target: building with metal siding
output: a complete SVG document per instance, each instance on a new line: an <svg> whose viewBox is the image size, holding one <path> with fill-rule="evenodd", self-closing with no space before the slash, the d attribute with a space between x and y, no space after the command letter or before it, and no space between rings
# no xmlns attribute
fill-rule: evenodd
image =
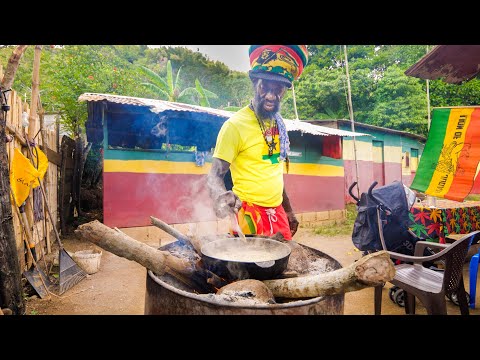
<svg viewBox="0 0 480 360"><path fill-rule="evenodd" d="M89 142L103 143L104 157L103 177L104 195L104 222L107 226L123 228L150 226L150 215L171 224L213 223L218 222L213 212L205 181L211 166L211 154L221 125L232 113L224 111L185 104L104 94L83 94L79 100L88 102L87 138ZM343 219L345 215L344 186L344 162L341 155L342 136L364 137L365 134L353 133L347 130L321 127L301 121L285 120L291 143L289 172L285 175L285 185L293 207L302 224L317 222L332 222Z"/></svg>
<svg viewBox="0 0 480 360"><path fill-rule="evenodd" d="M349 186L357 180L357 168L358 166L358 180L360 193L366 192L373 181L377 181L379 186L391 183L396 180L402 181L407 187L412 183L426 141L425 137L416 134L360 123L355 123L355 130L371 135L371 137L357 137L355 142L357 166L355 163L354 140L350 137L343 137L343 149L342 153L345 171L344 184L345 203L354 201L348 193ZM308 122L341 129L351 129L351 122L347 120L320 120Z"/></svg>

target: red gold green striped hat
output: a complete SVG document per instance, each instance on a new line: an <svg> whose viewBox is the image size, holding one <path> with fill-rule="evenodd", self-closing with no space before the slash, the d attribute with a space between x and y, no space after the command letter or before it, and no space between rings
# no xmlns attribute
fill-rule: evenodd
<svg viewBox="0 0 480 360"><path fill-rule="evenodd" d="M251 78L259 78L283 82L290 88L293 80L298 79L302 72L308 61L308 53L306 45L251 45L249 49L249 56L251 69L249 73Z"/></svg>

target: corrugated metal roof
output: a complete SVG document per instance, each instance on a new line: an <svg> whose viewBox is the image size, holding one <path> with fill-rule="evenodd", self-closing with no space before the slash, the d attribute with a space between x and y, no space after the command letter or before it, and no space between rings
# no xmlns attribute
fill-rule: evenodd
<svg viewBox="0 0 480 360"><path fill-rule="evenodd" d="M158 113L168 110L176 111L201 112L223 117L230 117L233 113L228 111L193 105L181 103L165 101L161 100L132 97L108 94L89 93L85 93L79 96L79 101L99 101L106 100L110 102L129 105L149 107L151 112Z"/></svg>
<svg viewBox="0 0 480 360"><path fill-rule="evenodd" d="M405 71L406 75L419 78L433 80L440 78L447 83L459 84L472 79L478 75L480 71L480 45L439 45L435 47L415 64Z"/></svg>
<svg viewBox="0 0 480 360"><path fill-rule="evenodd" d="M369 129L376 130L382 132L390 133L404 136L408 137L413 138L420 141L426 142L426 138L424 136L407 132L378 126L374 125L357 122L355 122L354 126L362 131L362 130ZM308 120L308 122L313 124L318 123L327 123L326 127L335 126L339 126L335 124L342 124L347 125L351 128L351 121L346 119L333 119L329 120L323 119L321 120Z"/></svg>
<svg viewBox="0 0 480 360"><path fill-rule="evenodd" d="M296 120L291 120L285 119L286 127L288 131L300 131L303 133L307 133L315 135L327 136L331 135L344 136L370 136L372 135L356 132L348 131L316 125L304 121Z"/></svg>
<svg viewBox="0 0 480 360"><path fill-rule="evenodd" d="M108 94L89 93L85 93L79 96L79 101L101 101L105 100L110 102L129 105L148 107L152 112L157 113L165 111L180 111L205 113L225 118L231 117L234 112L205 107L194 105L151 99L124 96ZM334 135L341 136L372 136L368 134L347 131L310 124L306 122L298 120L293 120L285 119L285 124L288 131L298 131L315 135L326 136Z"/></svg>

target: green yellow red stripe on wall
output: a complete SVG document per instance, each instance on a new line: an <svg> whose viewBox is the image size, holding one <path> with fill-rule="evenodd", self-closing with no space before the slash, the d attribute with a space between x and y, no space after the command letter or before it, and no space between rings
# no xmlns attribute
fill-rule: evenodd
<svg viewBox="0 0 480 360"><path fill-rule="evenodd" d="M211 163L206 163L202 166L197 166L192 162L181 162L158 160L106 160L104 162L104 172L114 172L137 173L164 174L207 174L211 167Z"/></svg>
<svg viewBox="0 0 480 360"><path fill-rule="evenodd" d="M470 192L473 186L476 171L480 158L480 108L472 107L460 107L458 108L442 108L434 109L431 126L426 144L411 188L433 196L459 201L463 201Z"/></svg>

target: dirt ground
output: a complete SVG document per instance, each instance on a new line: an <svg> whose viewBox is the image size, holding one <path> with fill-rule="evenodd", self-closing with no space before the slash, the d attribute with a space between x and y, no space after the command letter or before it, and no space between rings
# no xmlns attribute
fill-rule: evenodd
<svg viewBox="0 0 480 360"><path fill-rule="evenodd" d="M87 277L60 296L52 296L50 300L46 299L41 299L36 296L27 297L26 306L28 315L143 315L144 313L146 270L143 266L103 250L100 267L98 272ZM311 228L300 228L294 238L297 242L317 249L333 257L344 266L351 264L362 255L354 246L349 235L341 236L327 237L314 234ZM344 315L373 315L373 287L357 291L345 294ZM392 284L387 284L384 288L383 295L382 314L389 315L404 315L404 309L393 303L388 297L388 290ZM73 235L63 239L65 249L70 252L88 249L101 249L91 243L78 240ZM447 300L448 314L460 314L459 308ZM468 291L468 262L464 268L466 290ZM417 314L426 314L425 308L417 301ZM158 248L160 244L156 242L145 242L151 246ZM472 309L471 314L480 314L480 309Z"/></svg>

